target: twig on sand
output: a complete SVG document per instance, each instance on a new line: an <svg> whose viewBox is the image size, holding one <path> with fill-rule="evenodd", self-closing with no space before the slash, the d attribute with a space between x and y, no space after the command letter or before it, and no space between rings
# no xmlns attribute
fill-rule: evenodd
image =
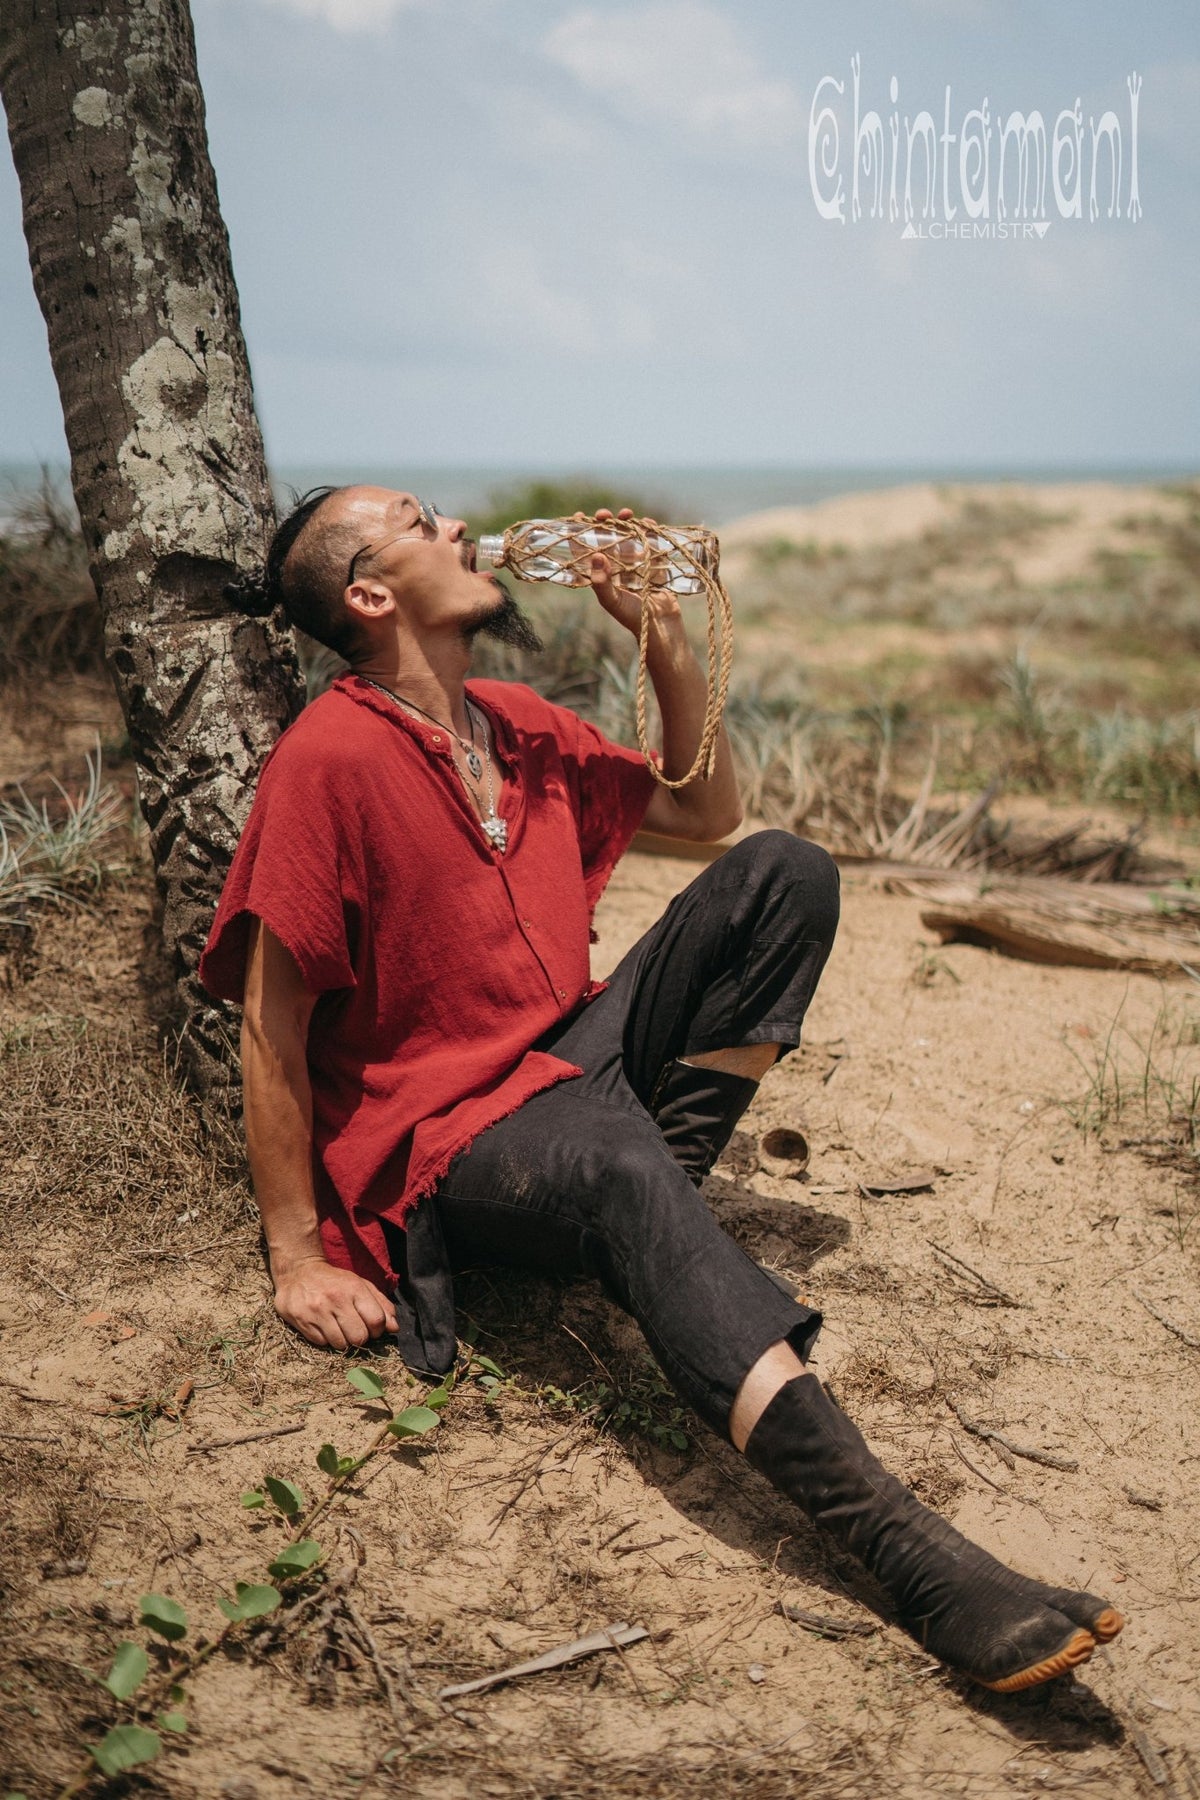
<svg viewBox="0 0 1200 1800"><path fill-rule="evenodd" d="M342 1609L353 1628L359 1646L369 1661L388 1706L394 1721L402 1729L406 1728L409 1722L401 1704L392 1672L382 1656L372 1633L363 1617L344 1592L341 1601Z"/></svg>
<svg viewBox="0 0 1200 1800"><path fill-rule="evenodd" d="M811 1612L778 1600L774 1610L787 1620L820 1637L835 1640L857 1637L867 1637L876 1634L880 1630L879 1622L863 1620L843 1620Z"/></svg>
<svg viewBox="0 0 1200 1800"><path fill-rule="evenodd" d="M208 1253L218 1249L245 1242L244 1234L209 1241L202 1244L184 1248L178 1247L144 1247L127 1249L123 1254L129 1258L160 1259L187 1261L192 1257Z"/></svg>
<svg viewBox="0 0 1200 1800"><path fill-rule="evenodd" d="M650 1636L646 1628L619 1622L604 1629L547 1652L540 1656L468 1682L442 1688L436 1697L442 1702L486 1690L513 1679L558 1668L604 1650L619 1650Z"/></svg>
<svg viewBox="0 0 1200 1800"><path fill-rule="evenodd" d="M974 1474L998 1492L1008 1496L1009 1490L997 1482L983 1471L969 1459L956 1439L950 1434L952 1447L962 1463Z"/></svg>
<svg viewBox="0 0 1200 1800"><path fill-rule="evenodd" d="M1019 1308L1021 1303L957 1255L932 1240L926 1240L937 1255L945 1261L957 1266L957 1270L965 1271L981 1287L981 1298L989 1299L994 1304Z"/></svg>
<svg viewBox="0 0 1200 1800"><path fill-rule="evenodd" d="M568 1465L561 1465L553 1471L545 1466L546 1460L555 1449L572 1434L569 1429L554 1439L517 1475L508 1477L519 1482L514 1492L493 1517L489 1535L493 1535L508 1514L522 1497L528 1488L543 1475L552 1472L563 1472Z"/></svg>
<svg viewBox="0 0 1200 1800"><path fill-rule="evenodd" d="M597 1551L603 1550L639 1523L638 1519L633 1519L621 1526L597 1546Z"/></svg>
<svg viewBox="0 0 1200 1800"><path fill-rule="evenodd" d="M1191 1349L1200 1351L1200 1341L1192 1336L1162 1313L1156 1306L1136 1290L1131 1290L1133 1296L1151 1316L1155 1318L1164 1328Z"/></svg>
<svg viewBox="0 0 1200 1800"><path fill-rule="evenodd" d="M305 1421L239 1435L210 1440L189 1445L188 1454L208 1453L212 1451L275 1438L300 1432L305 1429Z"/></svg>
<svg viewBox="0 0 1200 1800"><path fill-rule="evenodd" d="M1038 1449L1017 1444L1001 1433L969 1418L952 1398L945 1396L947 1404L967 1432L994 1447L1010 1468L1015 1468L1013 1458L1020 1457L1050 1468L1066 1472L1075 1472L1079 1466L1077 1459L1060 1457Z"/></svg>

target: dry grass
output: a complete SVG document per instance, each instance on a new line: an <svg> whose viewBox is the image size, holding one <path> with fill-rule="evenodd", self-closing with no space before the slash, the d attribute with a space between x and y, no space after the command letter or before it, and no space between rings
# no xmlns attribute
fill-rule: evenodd
<svg viewBox="0 0 1200 1800"><path fill-rule="evenodd" d="M73 502L48 473L44 473L39 491L20 500L14 510L15 527L0 536L0 685L36 676L43 679L93 670L102 665L103 645L101 621Z"/></svg>
<svg viewBox="0 0 1200 1800"><path fill-rule="evenodd" d="M254 1216L232 1125L224 1138L202 1125L169 1060L146 1027L118 1021L106 1028L83 1020L54 1017L8 1027L0 1037L0 1076L6 1100L0 1115L0 1192L11 1246L35 1243L68 1221L90 1241L132 1253L174 1245L185 1250L200 1231L209 1237L250 1230Z"/></svg>

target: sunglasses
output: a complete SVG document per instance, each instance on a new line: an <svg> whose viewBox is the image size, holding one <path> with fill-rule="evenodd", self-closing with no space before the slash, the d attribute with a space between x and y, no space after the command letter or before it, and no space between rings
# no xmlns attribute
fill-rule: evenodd
<svg viewBox="0 0 1200 1800"><path fill-rule="evenodd" d="M414 496L417 514L414 524L378 545L365 544L356 551L350 561L345 585L349 587L355 580L357 563L362 556L380 551L392 543L426 529L436 537L439 531L438 521L445 516L434 506L418 497Z"/></svg>

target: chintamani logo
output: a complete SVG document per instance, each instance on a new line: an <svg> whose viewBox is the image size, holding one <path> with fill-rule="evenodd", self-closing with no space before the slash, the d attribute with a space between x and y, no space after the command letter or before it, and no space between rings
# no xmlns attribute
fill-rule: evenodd
<svg viewBox="0 0 1200 1800"><path fill-rule="evenodd" d="M1085 119L1080 98L1058 113L1051 128L1041 110L992 112L989 98L956 115L949 84L944 89L941 130L929 109L901 114L898 77L889 78L890 111L862 110L860 55L850 58L850 83L827 74L815 88L808 123L808 168L811 191L818 214L825 220L902 222L902 238L938 240L987 239L1045 239L1053 217L1076 221L1120 218L1135 224L1142 214L1138 170L1138 115L1142 79L1135 72L1126 77L1120 115L1112 107Z"/></svg>

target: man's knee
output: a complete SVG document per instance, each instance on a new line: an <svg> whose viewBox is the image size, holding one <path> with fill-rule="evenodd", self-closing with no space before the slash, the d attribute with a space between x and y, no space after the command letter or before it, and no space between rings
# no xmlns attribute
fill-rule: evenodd
<svg viewBox="0 0 1200 1800"><path fill-rule="evenodd" d="M769 828L746 837L726 853L727 859L736 859L748 887L765 903L768 896L777 897L777 903L795 910L804 939L832 942L836 932L840 909L840 876L834 860L825 849L786 830Z"/></svg>

